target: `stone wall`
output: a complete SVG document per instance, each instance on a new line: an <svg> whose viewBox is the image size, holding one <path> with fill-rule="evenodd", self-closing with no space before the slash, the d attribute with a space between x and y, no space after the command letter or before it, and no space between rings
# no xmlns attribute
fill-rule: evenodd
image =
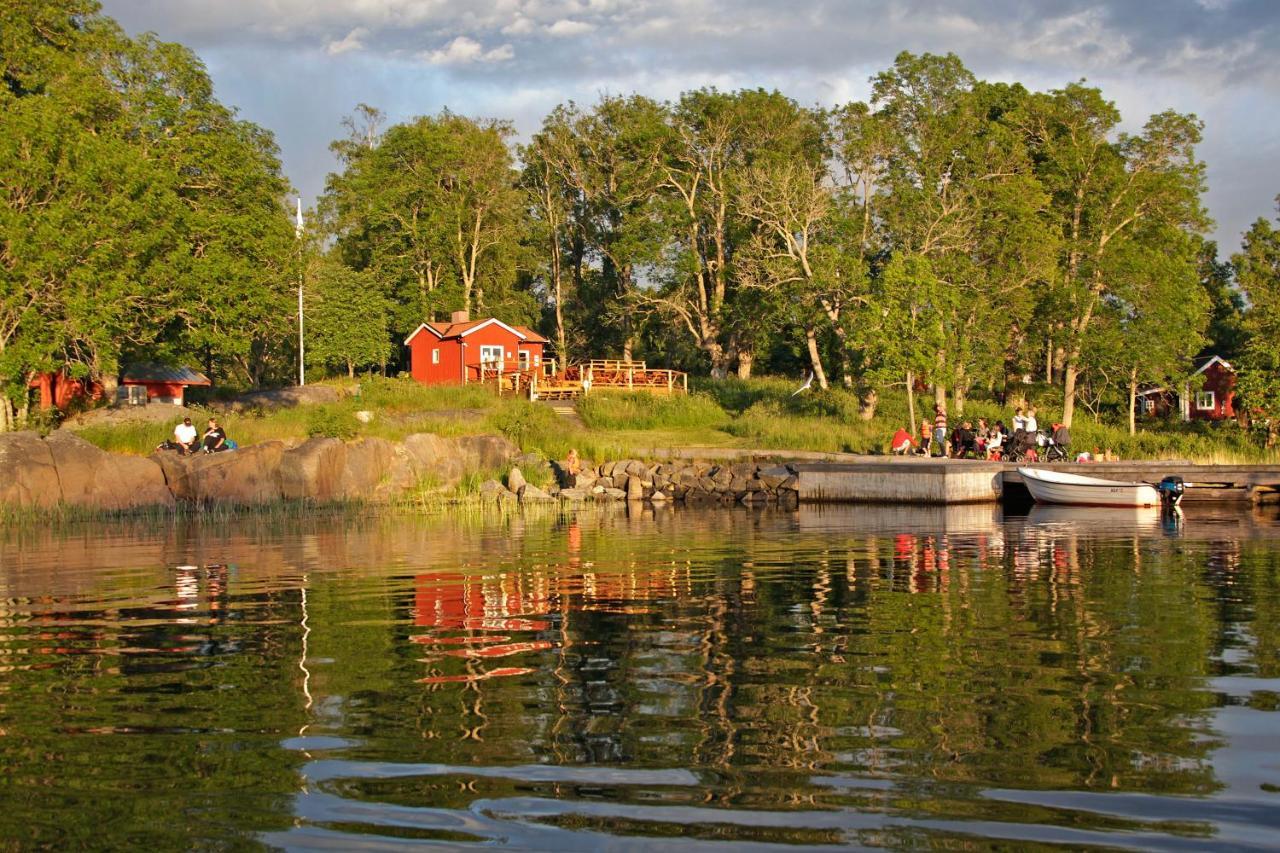
<svg viewBox="0 0 1280 853"><path fill-rule="evenodd" d="M526 484L523 472L517 467L509 471L506 487L495 481L485 484L483 490L486 495L499 500L559 500L568 502L637 500L658 503L672 501L692 505L729 504L794 506L798 504L798 484L794 468L784 465L761 465L747 462L717 464L701 461L680 461L653 463L630 459L584 465L579 473L571 474L558 464L552 464L557 483L545 491Z"/></svg>

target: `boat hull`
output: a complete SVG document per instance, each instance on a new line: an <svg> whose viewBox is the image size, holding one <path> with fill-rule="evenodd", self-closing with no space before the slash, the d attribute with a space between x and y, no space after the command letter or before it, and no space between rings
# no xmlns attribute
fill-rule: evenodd
<svg viewBox="0 0 1280 853"><path fill-rule="evenodd" d="M1084 506L1117 507L1153 507L1161 505L1159 494L1154 486L1144 483L1112 481L1019 467L1023 482L1035 501L1042 503Z"/></svg>

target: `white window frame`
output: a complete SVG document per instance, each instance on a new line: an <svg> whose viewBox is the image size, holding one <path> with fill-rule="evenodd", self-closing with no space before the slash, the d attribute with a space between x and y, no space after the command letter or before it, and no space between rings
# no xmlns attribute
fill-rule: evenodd
<svg viewBox="0 0 1280 853"><path fill-rule="evenodd" d="M503 346L499 345L482 345L480 348L480 365L482 369L495 369L502 372L504 364L504 357L505 351Z"/></svg>
<svg viewBox="0 0 1280 853"><path fill-rule="evenodd" d="M529 369L531 365L531 354L529 350L522 349L518 351L518 359L519 369L523 371Z"/></svg>
<svg viewBox="0 0 1280 853"><path fill-rule="evenodd" d="M1155 410L1155 401L1153 397L1149 395L1142 397L1140 403L1142 414L1152 414Z"/></svg>
<svg viewBox="0 0 1280 853"><path fill-rule="evenodd" d="M1195 406L1197 411L1213 411L1216 407L1216 401L1215 392L1211 391L1197 391L1195 398Z"/></svg>
<svg viewBox="0 0 1280 853"><path fill-rule="evenodd" d="M438 347L432 349L431 362L434 365L438 365L440 362L440 351Z"/></svg>

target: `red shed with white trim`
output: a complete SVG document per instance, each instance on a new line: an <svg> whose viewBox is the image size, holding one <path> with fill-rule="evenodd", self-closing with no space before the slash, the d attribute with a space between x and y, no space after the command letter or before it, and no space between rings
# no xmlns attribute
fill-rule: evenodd
<svg viewBox="0 0 1280 853"><path fill-rule="evenodd" d="M410 350L411 376L424 384L467 384L498 373L504 374L541 368L546 339L526 327L509 325L495 318L470 321L465 312L455 312L449 323L430 322L422 324L403 341Z"/></svg>

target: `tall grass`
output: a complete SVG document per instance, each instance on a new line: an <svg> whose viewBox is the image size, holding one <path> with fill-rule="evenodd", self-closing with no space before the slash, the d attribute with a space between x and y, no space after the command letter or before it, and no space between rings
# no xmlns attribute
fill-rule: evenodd
<svg viewBox="0 0 1280 853"><path fill-rule="evenodd" d="M431 432L447 437L500 432L524 450L541 452L547 459L562 459L574 448L582 458L597 461L647 455L653 448L702 446L881 454L887 452L889 439L897 428L909 426L905 390L888 388L881 393L874 419L863 420L857 395L843 389L796 391L797 381L779 378L696 380L694 394L660 397L641 394L593 393L579 401L578 410L585 427L560 416L544 404L497 396L491 389L475 386L424 386L410 379L373 378L362 380L358 394L328 404L219 415L228 435L243 446L273 439L300 441L326 425L349 425L353 435L398 441L415 432ZM1183 459L1218 462L1280 462L1280 452L1265 450L1257 439L1232 423L1216 424L1144 423L1136 435L1129 436L1125 425L1097 420L1079 411L1073 430L1073 450L1109 450L1125 459ZM173 422L89 426L78 433L102 449L145 455L171 435ZM968 400L962 418L951 412L951 422L984 418L1009 424L1013 411L990 400ZM1060 401L1046 388L1040 398L1029 388L1043 429L1061 417ZM932 417L932 397L917 398L916 419ZM355 411L373 412L371 424L355 421Z"/></svg>

